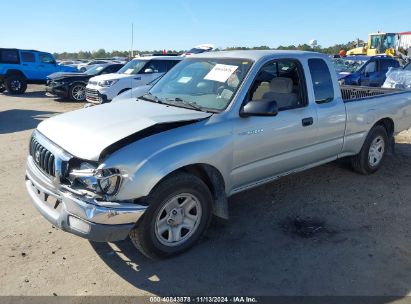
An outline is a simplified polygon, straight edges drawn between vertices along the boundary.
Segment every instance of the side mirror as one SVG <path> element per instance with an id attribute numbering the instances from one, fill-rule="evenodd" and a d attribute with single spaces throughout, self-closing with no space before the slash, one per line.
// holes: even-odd
<path id="1" fill-rule="evenodd" d="M 149 74 L 155 72 L 150 68 L 148 68 L 144 70 L 144 73 Z"/>
<path id="2" fill-rule="evenodd" d="M 276 116 L 278 113 L 278 106 L 276 101 L 275 100 L 267 99 L 263 99 L 261 100 L 253 100 L 249 101 L 246 105 L 244 105 L 240 112 L 240 116 L 242 117 L 257 116 Z"/>

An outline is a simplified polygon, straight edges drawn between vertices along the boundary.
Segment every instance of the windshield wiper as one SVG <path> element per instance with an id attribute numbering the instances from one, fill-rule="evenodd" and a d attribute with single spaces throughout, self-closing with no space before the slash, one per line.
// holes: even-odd
<path id="1" fill-rule="evenodd" d="M 166 98 L 166 101 L 171 102 L 173 102 L 174 105 L 180 103 L 191 108 L 192 109 L 199 111 L 204 111 L 205 108 L 199 105 L 195 102 L 191 101 L 187 101 L 182 99 L 178 97 L 177 97 L 173 99 L 171 98 Z"/>
<path id="2" fill-rule="evenodd" d="M 158 97 L 154 95 L 149 92 L 140 97 L 138 98 L 148 101 L 158 103 L 163 103 Z"/>

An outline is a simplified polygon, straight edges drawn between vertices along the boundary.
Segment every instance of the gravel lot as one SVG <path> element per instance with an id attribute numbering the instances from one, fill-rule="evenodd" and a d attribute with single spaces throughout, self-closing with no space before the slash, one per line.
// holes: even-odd
<path id="1" fill-rule="evenodd" d="M 380 171 L 371 176 L 362 176 L 352 172 L 346 162 L 339 161 L 291 176 L 230 198 L 231 221 L 214 223 L 204 239 L 192 250 L 178 257 L 162 261 L 150 261 L 136 251 L 129 240 L 116 243 L 93 243 L 61 231 L 51 226 L 32 206 L 24 186 L 25 159 L 28 152 L 28 141 L 33 128 L 43 119 L 56 114 L 79 108 L 83 105 L 67 102 L 56 102 L 53 98 L 45 97 L 41 86 L 32 86 L 29 93 L 18 97 L 0 94 L 0 202 L 1 206 L 0 237 L 0 295 L 182 295 L 387 295 L 401 298 L 411 292 L 411 131 L 398 135 L 395 154 L 388 155 Z"/>

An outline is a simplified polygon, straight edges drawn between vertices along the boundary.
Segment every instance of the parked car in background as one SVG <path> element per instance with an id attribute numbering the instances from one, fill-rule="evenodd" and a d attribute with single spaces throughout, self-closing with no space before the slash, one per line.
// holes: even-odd
<path id="1" fill-rule="evenodd" d="M 394 135 L 411 127 L 411 92 L 373 88 L 339 86 L 332 64 L 327 56 L 318 53 L 294 51 L 230 51 L 194 55 L 178 64 L 155 84 L 149 92 L 137 101 L 131 99 L 57 115 L 40 123 L 30 139 L 26 175 L 26 188 L 36 208 L 49 221 L 60 229 L 91 240 L 106 242 L 124 240 L 129 236 L 133 244 L 145 255 L 152 258 L 167 257 L 181 253 L 194 245 L 208 227 L 213 215 L 227 219 L 229 215 L 227 197 L 289 175 L 345 157 L 349 157 L 354 171 L 365 175 L 372 174 L 380 168 Z"/>
<path id="2" fill-rule="evenodd" d="M 77 65 L 77 69 L 81 72 L 85 72 L 88 69 L 96 65 L 105 64 L 112 62 L 109 60 L 92 60 L 86 63 L 81 63 Z M 119 63 L 118 61 L 117 63 Z"/>
<path id="3" fill-rule="evenodd" d="M 348 75 L 339 79 L 340 84 L 349 85 L 365 86 L 376 87 L 381 87 L 384 83 L 386 78 L 386 74 L 391 67 L 396 68 L 400 67 L 400 63 L 394 58 L 390 56 L 380 55 L 376 55 L 378 56 L 373 56 L 366 62 L 355 71 Z"/>
<path id="4" fill-rule="evenodd" d="M 113 98 L 112 102 L 116 102 L 121 100 L 128 99 L 133 98 L 131 99 L 136 99 L 144 95 L 149 92 L 149 91 L 153 86 L 156 83 L 164 76 L 162 74 L 161 76 L 148 83 L 145 85 L 139 86 L 132 89 L 124 92 Z"/>
<path id="5" fill-rule="evenodd" d="M 2 48 L 0 51 L 0 91 L 5 89 L 11 94 L 21 94 L 25 92 L 27 88 L 27 84 L 40 84 L 45 83 L 48 75 L 57 72 L 77 72 L 75 68 L 57 64 L 55 59 L 52 54 L 33 50 L 9 49 Z"/>
<path id="6" fill-rule="evenodd" d="M 81 102 L 85 101 L 86 97 L 85 90 L 89 79 L 95 76 L 99 75 L 115 73 L 119 70 L 125 65 L 121 64 L 112 64 L 104 64 L 96 65 L 89 69 L 83 73 L 72 73 L 64 72 L 56 73 L 49 75 L 47 80 L 46 87 L 46 92 L 54 96 L 68 98 L 74 101 Z"/>
<path id="7" fill-rule="evenodd" d="M 339 57 L 333 57 L 331 60 L 334 65 L 337 75 L 337 79 L 341 79 L 355 72 L 363 65 L 372 58 L 370 57 L 372 56 L 364 56 L 360 55 L 354 56 L 348 56 L 342 57 L 339 55 L 334 55 Z"/>
<path id="8" fill-rule="evenodd" d="M 128 62 L 117 74 L 103 75 L 91 78 L 86 88 L 86 100 L 91 103 L 98 104 L 110 102 L 115 97 L 122 93 L 137 87 L 146 85 L 152 81 L 163 75 L 184 58 L 177 56 L 153 56 L 151 57 L 141 57 Z"/>

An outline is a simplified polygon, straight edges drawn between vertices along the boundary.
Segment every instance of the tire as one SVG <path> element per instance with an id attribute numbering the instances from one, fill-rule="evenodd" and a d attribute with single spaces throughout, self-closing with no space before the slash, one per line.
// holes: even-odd
<path id="1" fill-rule="evenodd" d="M 7 77 L 5 81 L 5 86 L 8 92 L 13 95 L 22 94 L 26 91 L 27 87 L 27 82 L 25 78 L 19 75 L 11 75 Z"/>
<path id="2" fill-rule="evenodd" d="M 6 91 L 6 89 L 4 85 L 0 84 L 0 93 L 4 93 L 2 92 Z"/>
<path id="3" fill-rule="evenodd" d="M 79 83 L 76 83 L 69 87 L 69 98 L 74 101 L 77 102 L 84 102 L 86 98 L 86 91 L 85 93 L 86 86 L 83 84 Z"/>
<path id="4" fill-rule="evenodd" d="M 212 206 L 212 196 L 209 189 L 203 181 L 196 176 L 186 173 L 175 173 L 170 176 L 158 184 L 149 195 L 146 201 L 149 206 L 143 216 L 141 217 L 136 226 L 130 233 L 130 238 L 135 247 L 146 256 L 152 259 L 164 258 L 179 254 L 191 248 L 201 237 L 209 225 L 211 220 Z M 192 227 L 186 228 L 181 226 Z"/>
<path id="5" fill-rule="evenodd" d="M 389 141 L 386 129 L 380 125 L 375 125 L 370 131 L 366 139 L 360 152 L 356 155 L 351 158 L 351 162 L 353 170 L 359 173 L 366 175 L 371 174 L 377 171 L 380 167 L 386 154 L 388 147 Z"/>

